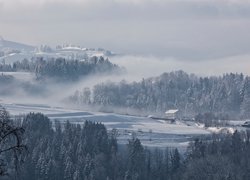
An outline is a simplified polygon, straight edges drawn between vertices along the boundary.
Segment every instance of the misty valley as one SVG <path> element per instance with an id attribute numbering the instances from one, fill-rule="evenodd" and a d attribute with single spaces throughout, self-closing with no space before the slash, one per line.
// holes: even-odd
<path id="1" fill-rule="evenodd" d="M 37 180 L 49 179 L 54 180 L 96 180 L 149 180 L 153 179 L 162 180 L 197 179 L 232 180 L 249 179 L 250 157 L 250 79 L 248 75 L 241 72 L 230 72 L 219 75 L 208 75 L 194 74 L 183 70 L 142 72 L 144 60 L 139 68 L 132 62 L 135 58 L 99 48 L 83 48 L 79 46 L 67 45 L 58 46 L 54 49 L 46 45 L 37 48 L 30 46 L 5 40 L 1 37 L 0 45 L 0 179 Z"/>

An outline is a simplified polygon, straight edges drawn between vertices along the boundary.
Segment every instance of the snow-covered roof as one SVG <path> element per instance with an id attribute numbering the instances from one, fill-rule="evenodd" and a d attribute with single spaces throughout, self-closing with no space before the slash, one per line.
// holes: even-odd
<path id="1" fill-rule="evenodd" d="M 179 111 L 178 109 L 171 109 L 169 110 L 168 110 L 164 113 L 167 114 L 173 114 Z"/>

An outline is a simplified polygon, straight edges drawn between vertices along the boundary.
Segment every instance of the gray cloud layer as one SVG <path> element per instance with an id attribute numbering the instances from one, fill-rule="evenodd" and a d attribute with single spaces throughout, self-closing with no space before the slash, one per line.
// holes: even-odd
<path id="1" fill-rule="evenodd" d="M 133 54 L 153 55 L 173 57 L 177 59 L 186 60 L 202 60 L 248 54 L 250 53 L 250 1 L 246 0 L 166 0 L 73 0 L 69 1 L 63 0 L 0 0 L 0 34 L 6 38 L 26 42 L 32 44 L 48 43 L 54 45 L 59 43 L 68 42 L 95 47 L 99 46 L 121 52 Z"/>

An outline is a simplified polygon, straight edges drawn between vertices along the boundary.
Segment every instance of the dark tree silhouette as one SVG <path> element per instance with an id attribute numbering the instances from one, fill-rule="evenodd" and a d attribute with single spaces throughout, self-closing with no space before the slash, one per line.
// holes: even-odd
<path id="1" fill-rule="evenodd" d="M 15 168 L 18 170 L 19 158 L 21 154 L 26 148 L 26 147 L 22 142 L 22 138 L 24 131 L 25 130 L 21 127 L 16 126 L 10 118 L 9 114 L 4 108 L 0 106 L 0 176 L 4 176 L 8 174 L 7 169 L 8 162 L 4 159 L 1 158 L 6 154 L 13 156 Z"/>

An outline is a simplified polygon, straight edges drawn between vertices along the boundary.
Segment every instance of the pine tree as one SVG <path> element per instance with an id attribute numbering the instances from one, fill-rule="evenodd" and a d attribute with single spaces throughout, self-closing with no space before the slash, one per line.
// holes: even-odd
<path id="1" fill-rule="evenodd" d="M 130 141 L 129 139 L 128 150 L 128 158 L 129 156 L 128 163 L 128 171 L 132 178 L 133 179 L 143 179 L 145 170 L 145 158 L 144 149 L 142 145 L 141 144 L 140 140 L 137 138 L 133 137 Z"/>
<path id="2" fill-rule="evenodd" d="M 181 164 L 179 163 L 181 163 L 180 160 L 180 156 L 179 152 L 177 148 L 176 147 L 172 155 L 171 160 L 171 168 L 172 174 L 175 174 L 178 170 L 179 169 Z"/>
<path id="3" fill-rule="evenodd" d="M 243 96 L 243 100 L 241 106 L 241 112 L 243 116 L 243 117 L 248 118 L 250 117 L 250 79 L 248 76 L 245 80 L 244 85 Z"/>

